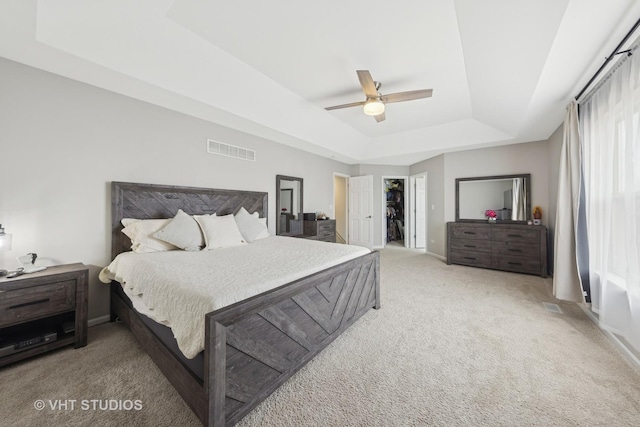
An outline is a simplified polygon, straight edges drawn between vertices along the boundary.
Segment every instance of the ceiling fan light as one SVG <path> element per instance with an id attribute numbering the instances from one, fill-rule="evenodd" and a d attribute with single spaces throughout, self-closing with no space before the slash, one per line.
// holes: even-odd
<path id="1" fill-rule="evenodd" d="M 375 116 L 384 113 L 385 109 L 384 103 L 378 99 L 370 99 L 365 102 L 363 109 L 365 114 L 371 116 Z"/>

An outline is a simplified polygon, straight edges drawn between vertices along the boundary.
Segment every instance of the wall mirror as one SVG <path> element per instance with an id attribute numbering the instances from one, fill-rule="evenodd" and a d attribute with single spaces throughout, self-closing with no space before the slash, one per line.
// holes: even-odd
<path id="1" fill-rule="evenodd" d="M 303 191 L 303 179 L 295 177 L 280 175 L 276 175 L 276 214 L 277 218 L 276 225 L 276 234 L 281 235 L 295 235 L 302 234 Z"/>
<path id="2" fill-rule="evenodd" d="M 514 223 L 525 223 L 531 219 L 531 174 L 510 175 L 464 178 L 455 179 L 456 215 L 456 221 L 462 222 L 466 221 L 471 222 L 488 221 L 484 213 L 488 210 L 494 210 L 497 215 L 497 222 Z"/>

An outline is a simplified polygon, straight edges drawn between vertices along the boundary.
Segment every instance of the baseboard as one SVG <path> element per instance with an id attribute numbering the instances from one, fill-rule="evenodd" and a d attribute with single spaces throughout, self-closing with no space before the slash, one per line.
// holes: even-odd
<path id="1" fill-rule="evenodd" d="M 374 245 L 373 248 L 373 250 L 380 250 L 384 249 L 384 247 L 379 245 Z"/>
<path id="2" fill-rule="evenodd" d="M 595 315 L 586 307 L 582 304 L 577 304 L 583 311 L 587 316 L 612 342 L 628 359 L 629 361 L 637 367 L 640 368 L 640 360 L 628 346 L 623 342 L 614 334 L 607 330 L 600 327 L 599 322 Z"/>
<path id="3" fill-rule="evenodd" d="M 437 254 L 430 252 L 427 251 L 426 254 L 434 257 L 446 262 L 447 260 L 447 258 L 438 254 Z"/>
<path id="4" fill-rule="evenodd" d="M 109 316 L 111 315 L 106 315 L 91 319 L 88 320 L 88 327 L 96 326 L 96 325 L 109 322 L 111 317 Z"/>

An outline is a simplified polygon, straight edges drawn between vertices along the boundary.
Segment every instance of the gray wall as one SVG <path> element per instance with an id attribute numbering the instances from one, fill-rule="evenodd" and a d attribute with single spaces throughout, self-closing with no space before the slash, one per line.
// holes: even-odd
<path id="1" fill-rule="evenodd" d="M 333 204 L 333 172 L 352 174 L 351 166 L 317 156 L 266 140 L 0 58 L 0 195 L 0 221 L 13 236 L 13 249 L 8 252 L 0 252 L 0 267 L 13 268 L 19 265 L 15 257 L 35 251 L 45 264 L 83 262 L 91 267 L 89 298 L 89 318 L 93 319 L 108 314 L 108 286 L 97 282 L 97 271 L 110 262 L 110 180 L 261 191 L 269 192 L 269 229 L 275 231 L 275 175 L 280 174 L 304 178 L 304 210 L 330 212 Z M 256 163 L 206 153 L 207 138 L 257 150 Z"/>
<path id="2" fill-rule="evenodd" d="M 441 256 L 446 256 L 446 222 L 455 221 L 455 179 L 460 178 L 512 174 L 530 173 L 532 177 L 532 207 L 538 205 L 543 209 L 543 225 L 549 225 L 549 153 L 547 140 L 517 144 L 448 153 L 413 165 L 410 169 L 411 175 L 427 171 L 428 188 L 427 205 L 429 235 L 428 251 Z"/>
<path id="3" fill-rule="evenodd" d="M 446 234 L 444 211 L 444 155 L 440 155 L 415 164 L 410 167 L 410 175 L 416 175 L 422 173 L 427 173 L 427 179 L 426 212 L 427 214 L 427 252 L 441 256 L 445 255 L 444 251 Z"/>

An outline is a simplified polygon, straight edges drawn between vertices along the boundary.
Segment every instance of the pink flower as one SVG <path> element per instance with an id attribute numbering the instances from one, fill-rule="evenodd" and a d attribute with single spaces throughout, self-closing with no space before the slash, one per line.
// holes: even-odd
<path id="1" fill-rule="evenodd" d="M 490 218 L 496 218 L 496 212 L 493 210 L 486 210 L 484 215 Z"/>

